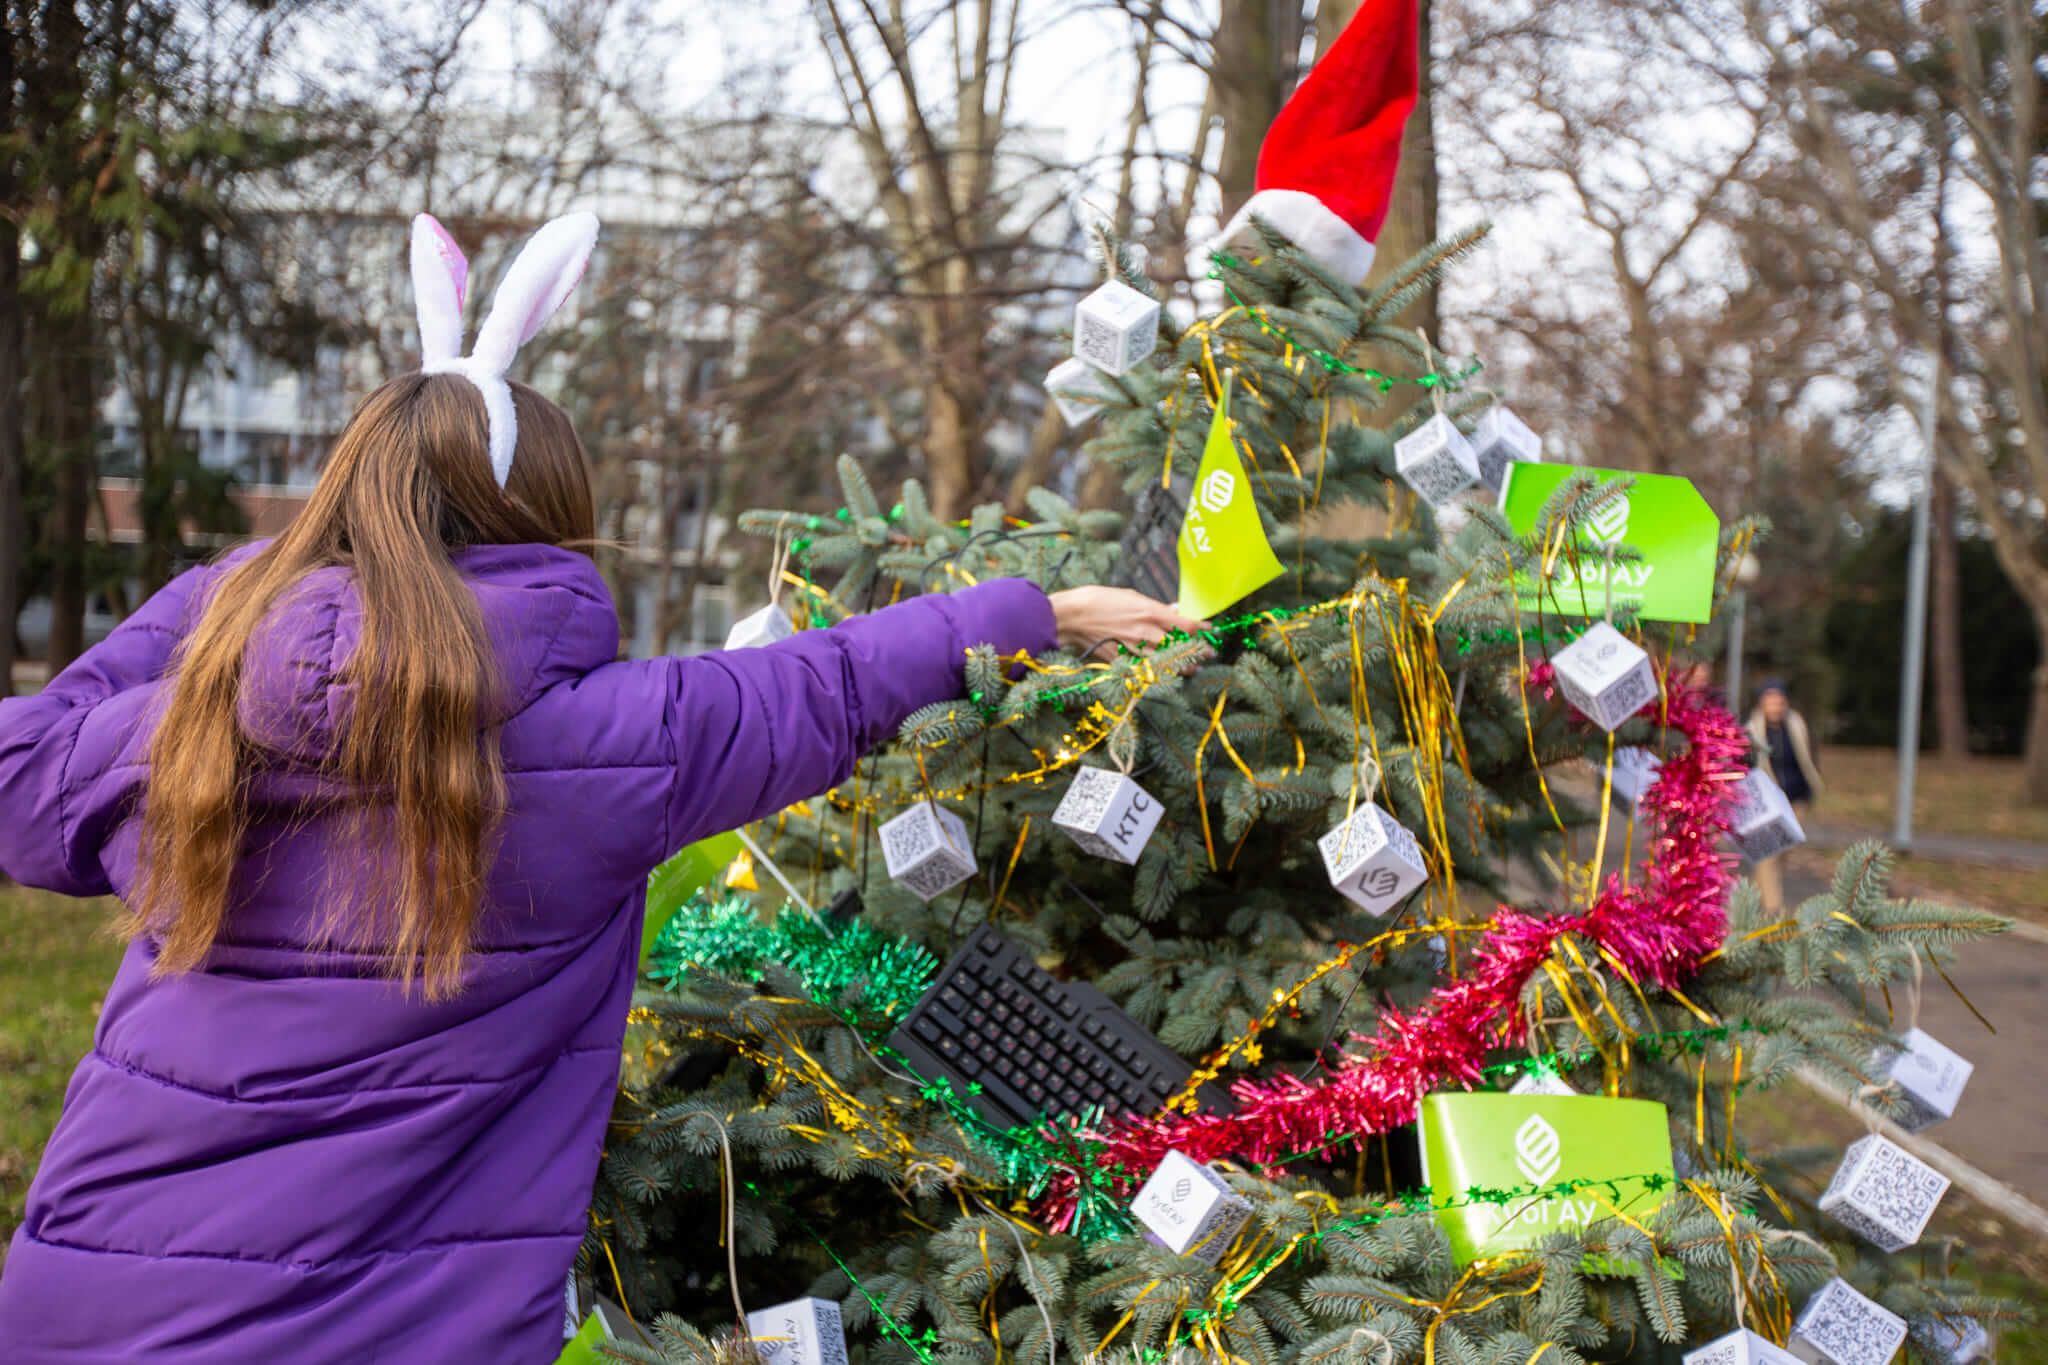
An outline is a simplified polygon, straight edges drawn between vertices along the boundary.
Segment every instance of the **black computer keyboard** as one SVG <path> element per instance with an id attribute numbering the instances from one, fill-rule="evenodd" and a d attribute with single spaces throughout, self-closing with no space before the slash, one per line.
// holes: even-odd
<path id="1" fill-rule="evenodd" d="M 944 1076 L 993 1123 L 1008 1127 L 1097 1110 L 1111 1116 L 1155 1112 L 1184 1085 L 1193 1069 L 1089 983 L 1060 982 L 1037 965 L 1027 952 L 992 928 L 982 926 L 953 957 L 888 1042 L 927 1080 Z M 1203 1108 L 1227 1107 L 1227 1098 L 1208 1085 L 1199 1093 Z"/>

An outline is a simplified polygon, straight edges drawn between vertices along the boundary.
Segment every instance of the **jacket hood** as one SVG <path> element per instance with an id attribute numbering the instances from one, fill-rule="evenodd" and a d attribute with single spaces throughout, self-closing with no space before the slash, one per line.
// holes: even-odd
<path id="1" fill-rule="evenodd" d="M 507 717 L 525 708 L 548 687 L 582 675 L 617 658 L 620 626 L 609 592 L 594 564 L 583 555 L 545 545 L 477 546 L 455 552 L 452 561 L 474 590 L 493 649 Z M 361 637 L 362 607 L 353 569 L 336 566 L 313 571 L 284 594 L 252 636 L 244 655 L 237 714 L 245 737 L 261 747 L 302 762 L 317 763 L 336 749 L 356 689 L 341 677 Z"/>

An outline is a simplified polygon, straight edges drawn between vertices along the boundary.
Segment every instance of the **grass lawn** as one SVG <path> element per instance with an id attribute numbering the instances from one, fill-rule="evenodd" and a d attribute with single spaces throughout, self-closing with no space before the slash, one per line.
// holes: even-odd
<path id="1" fill-rule="evenodd" d="M 1951 762 L 1924 753 L 1916 766 L 1914 822 L 1915 832 L 2014 839 L 2048 843 L 2048 806 L 2028 806 L 2021 801 L 2022 762 L 2016 758 L 1973 757 Z M 1895 749 L 1824 748 L 1820 760 L 1827 791 L 1814 810 L 1815 821 L 1872 833 L 1889 832 L 1893 824 L 1898 766 Z"/>
<path id="2" fill-rule="evenodd" d="M 123 948 L 105 934 L 112 902 L 84 902 L 14 887 L 0 888 L 0 1258 L 20 1219 L 28 1183 L 59 1114 L 66 1085 L 77 1062 L 89 1048 L 99 1007 Z"/>

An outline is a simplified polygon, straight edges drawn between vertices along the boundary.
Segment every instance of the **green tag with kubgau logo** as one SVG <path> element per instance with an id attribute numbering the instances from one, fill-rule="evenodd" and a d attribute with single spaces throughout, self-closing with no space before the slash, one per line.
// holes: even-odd
<path id="1" fill-rule="evenodd" d="M 1560 556 L 1546 585 L 1518 575 L 1517 592 L 1523 608 L 1592 618 L 1607 615 L 1612 588 L 1612 606 L 1633 608 L 1642 619 L 1704 624 L 1711 614 L 1719 541 L 1719 518 L 1687 478 L 1565 465 L 1514 462 L 1507 468 L 1499 506 L 1516 534 L 1533 534 L 1545 502 L 1567 479 L 1583 474 L 1632 481 L 1596 508 L 1573 553 Z M 1638 561 L 1614 560 L 1613 549 L 1624 544 L 1642 556 Z"/>
<path id="2" fill-rule="evenodd" d="M 1178 609 L 1186 617 L 1205 619 L 1227 608 L 1284 572 L 1265 535 L 1250 487 L 1230 434 L 1227 387 L 1215 413 L 1188 504 L 1178 547 L 1180 578 Z"/>
<path id="3" fill-rule="evenodd" d="M 1674 1182 L 1666 1108 L 1655 1101 L 1583 1096 L 1442 1093 L 1426 1096 L 1421 1105 L 1420 1132 L 1425 1179 L 1458 1265 L 1534 1243 L 1555 1232 L 1581 1233 L 1597 1220 L 1622 1214 L 1640 1220 L 1664 1202 Z"/>

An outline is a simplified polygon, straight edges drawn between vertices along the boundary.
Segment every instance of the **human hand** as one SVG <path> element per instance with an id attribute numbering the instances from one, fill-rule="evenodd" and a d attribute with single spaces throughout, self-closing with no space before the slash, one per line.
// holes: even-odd
<path id="1" fill-rule="evenodd" d="M 1132 590 L 1096 585 L 1049 593 L 1061 644 L 1078 652 L 1096 650 L 1099 646 L 1118 643 L 1133 647 L 1157 644 L 1171 631 L 1197 632 L 1206 628 L 1206 622 L 1185 617 L 1173 608 Z"/>

